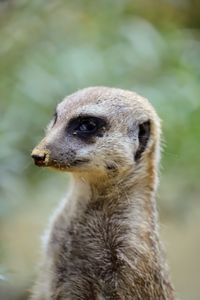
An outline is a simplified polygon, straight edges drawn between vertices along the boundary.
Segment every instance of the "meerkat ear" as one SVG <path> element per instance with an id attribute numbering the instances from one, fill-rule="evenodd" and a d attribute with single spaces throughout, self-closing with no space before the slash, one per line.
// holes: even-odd
<path id="1" fill-rule="evenodd" d="M 135 154 L 135 160 L 138 161 L 141 157 L 142 153 L 145 151 L 150 135 L 150 121 L 148 120 L 141 124 L 139 124 L 138 129 L 138 137 L 139 145 L 137 150 Z"/>

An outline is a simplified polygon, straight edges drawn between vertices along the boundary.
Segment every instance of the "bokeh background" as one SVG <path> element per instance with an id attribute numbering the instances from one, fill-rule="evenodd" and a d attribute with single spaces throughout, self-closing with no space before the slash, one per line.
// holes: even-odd
<path id="1" fill-rule="evenodd" d="M 163 121 L 163 155 L 161 171 L 161 184 L 158 196 L 158 204 L 161 222 L 161 234 L 165 244 L 172 275 L 178 298 L 184 300 L 200 300 L 200 294 L 200 171 L 200 2 L 196 0 L 114 0 L 75 0 L 71 1 L 39 0 L 30 1 L 26 0 L 0 0 L 0 238 L 0 300 L 20 300 L 27 299 L 28 292 L 34 280 L 40 251 L 40 237 L 47 223 L 49 215 L 67 190 L 68 177 L 55 171 L 45 170 L 34 167 L 30 157 L 31 150 L 43 135 L 45 127 L 53 113 L 56 105 L 65 95 L 83 87 L 94 85 L 105 85 L 131 89 L 149 98 L 157 110 Z"/>

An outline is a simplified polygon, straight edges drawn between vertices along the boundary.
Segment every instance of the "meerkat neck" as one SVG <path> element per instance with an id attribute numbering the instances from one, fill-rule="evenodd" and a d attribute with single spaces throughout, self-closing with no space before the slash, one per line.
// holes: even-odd
<path id="1" fill-rule="evenodd" d="M 101 202 L 105 207 L 108 205 L 117 210 L 119 206 L 125 210 L 129 209 L 133 211 L 134 217 L 137 221 L 138 218 L 138 226 L 145 222 L 148 224 L 148 228 L 150 228 L 155 231 L 155 228 L 157 220 L 156 206 L 155 195 L 157 184 L 157 170 L 156 166 L 152 165 L 147 165 L 141 167 L 143 168 L 142 172 L 135 173 L 132 169 L 125 171 L 119 175 L 103 177 L 104 176 L 100 177 L 96 180 L 94 180 L 95 176 L 88 176 L 84 177 L 83 175 L 74 176 L 74 189 L 77 194 L 77 190 L 83 191 L 83 189 L 87 191 L 87 202 Z"/>

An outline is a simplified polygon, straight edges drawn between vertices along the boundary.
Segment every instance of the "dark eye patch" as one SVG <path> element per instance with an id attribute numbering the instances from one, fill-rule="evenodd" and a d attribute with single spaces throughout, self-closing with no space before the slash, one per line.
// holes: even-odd
<path id="1" fill-rule="evenodd" d="M 73 135 L 83 139 L 88 139 L 92 137 L 97 136 L 102 137 L 107 127 L 107 121 L 105 120 L 106 119 L 101 117 L 87 116 L 80 116 L 71 120 L 70 121 L 67 127 L 67 132 L 68 132 Z"/>

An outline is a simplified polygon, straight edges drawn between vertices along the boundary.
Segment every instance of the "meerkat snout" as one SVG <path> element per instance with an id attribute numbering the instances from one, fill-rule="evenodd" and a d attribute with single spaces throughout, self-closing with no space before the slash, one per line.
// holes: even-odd
<path id="1" fill-rule="evenodd" d="M 46 155 L 45 151 L 41 151 L 34 149 L 34 151 L 32 151 L 31 155 L 35 163 L 35 164 L 39 166 L 44 164 L 45 162 L 45 161 L 47 154 Z"/>
<path id="2" fill-rule="evenodd" d="M 118 89 L 94 88 L 88 88 L 67 97 L 58 105 L 54 116 L 47 129 L 46 137 L 42 141 L 32 152 L 32 156 L 37 166 L 48 166 L 71 172 L 88 172 L 93 171 L 98 172 L 108 172 L 112 170 L 119 170 L 126 168 L 134 168 L 145 152 L 151 147 L 150 142 L 156 136 L 151 136 L 152 126 L 158 119 L 153 109 L 147 100 L 133 93 L 127 91 L 123 91 L 123 95 Z"/>

